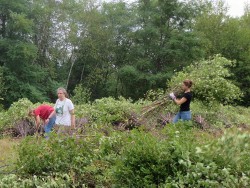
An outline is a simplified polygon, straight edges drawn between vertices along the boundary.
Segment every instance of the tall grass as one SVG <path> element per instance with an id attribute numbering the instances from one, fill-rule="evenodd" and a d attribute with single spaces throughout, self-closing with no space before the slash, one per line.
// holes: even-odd
<path id="1" fill-rule="evenodd" d="M 15 162 L 16 164 L 18 153 L 17 155 L 16 149 L 15 149 L 18 144 L 20 140 L 8 138 L 2 138 L 4 139 L 0 139 L 0 173 L 0 177 L 3 175 L 8 174 L 14 171 L 15 169 Z"/>

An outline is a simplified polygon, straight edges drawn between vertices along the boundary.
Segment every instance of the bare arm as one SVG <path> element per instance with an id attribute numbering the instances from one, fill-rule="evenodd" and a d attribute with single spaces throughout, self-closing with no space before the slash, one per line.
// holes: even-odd
<path id="1" fill-rule="evenodd" d="M 75 129 L 75 120 L 74 109 L 72 109 L 71 111 L 70 109 L 71 119 L 71 128 L 74 129 Z"/>
<path id="2" fill-rule="evenodd" d="M 40 116 L 39 115 L 35 117 L 36 127 L 37 131 L 39 129 L 40 125 Z"/>
<path id="3" fill-rule="evenodd" d="M 54 116 L 56 115 L 55 109 L 48 117 L 48 119 L 49 119 Z"/>
<path id="4" fill-rule="evenodd" d="M 55 110 L 48 116 L 48 117 L 45 121 L 45 122 L 43 123 L 48 124 L 50 118 L 51 118 L 56 115 Z"/>
<path id="5" fill-rule="evenodd" d="M 186 102 L 188 100 L 184 97 L 180 98 L 182 99 L 174 99 L 174 102 L 178 105 L 180 105 Z"/>

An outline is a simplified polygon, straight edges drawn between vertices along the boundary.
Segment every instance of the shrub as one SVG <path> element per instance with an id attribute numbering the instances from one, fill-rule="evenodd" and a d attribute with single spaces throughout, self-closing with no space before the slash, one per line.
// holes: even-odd
<path id="1" fill-rule="evenodd" d="M 190 137 L 190 132 L 185 128 L 190 127 L 185 124 L 178 124 L 188 132 L 182 134 L 178 130 L 174 129 L 170 129 L 166 130 L 168 139 L 163 138 L 167 135 L 164 135 L 162 139 L 156 137 L 150 133 L 141 132 L 136 130 L 134 130 L 128 137 L 129 144 L 125 145 L 122 153 L 119 157 L 113 173 L 115 181 L 117 187 L 157 187 L 163 185 L 167 177 L 171 177 L 176 175 L 175 171 L 178 166 L 176 165 L 178 160 L 177 159 L 182 157 L 182 155 L 176 156 L 177 150 L 181 150 L 182 154 L 184 155 L 190 151 L 186 148 L 193 142 L 192 139 L 183 140 L 188 134 Z M 182 146 L 179 148 L 177 147 Z"/>
<path id="2" fill-rule="evenodd" d="M 192 128 L 184 121 L 167 128 L 162 132 L 166 134 L 167 138 L 153 136 L 149 133 L 135 131 L 129 136 L 130 144 L 125 146 L 121 155 L 117 158 L 117 162 L 114 168 L 113 174 L 115 185 L 119 187 L 203 187 L 248 187 L 250 184 L 250 180 L 249 176 L 250 170 L 248 153 L 250 148 L 248 143 L 250 138 L 248 134 L 243 134 L 239 132 L 229 134 L 225 134 L 222 138 L 216 139 L 212 142 L 204 137 L 199 139 L 195 138 L 198 131 Z"/>
<path id="3" fill-rule="evenodd" d="M 23 98 L 18 101 L 13 103 L 7 111 L 1 112 L 0 123 L 0 130 L 1 132 L 8 129 L 12 129 L 12 134 L 25 136 L 29 134 L 34 132 L 33 129 L 32 121 L 30 117 L 28 117 L 28 111 L 30 108 L 34 108 L 35 105 L 27 99 L 25 98 Z"/>
<path id="4" fill-rule="evenodd" d="M 71 137 L 67 137 L 60 135 L 58 136 L 51 134 L 49 140 L 41 138 L 26 137 L 19 146 L 18 151 L 18 155 L 19 157 L 17 165 L 18 173 L 22 177 L 27 177 L 32 178 L 33 175 L 40 177 L 54 176 L 54 174 L 66 174 L 68 177 L 70 182 L 72 182 L 72 186 L 85 185 L 90 188 L 92 185 L 105 184 L 108 180 L 102 175 L 109 166 L 110 157 L 107 155 L 114 152 L 108 151 L 113 149 L 112 147 L 102 146 L 103 135 L 94 131 L 95 135 L 88 135 L 81 138 Z M 101 158 L 102 155 L 104 159 Z"/>
<path id="5" fill-rule="evenodd" d="M 170 81 L 168 84 L 170 88 L 174 89 L 178 85 L 182 84 L 182 81 L 186 79 L 190 79 L 194 81 L 193 92 L 196 99 L 203 101 L 207 103 L 217 102 L 222 103 L 231 103 L 235 100 L 239 100 L 242 95 L 240 89 L 229 80 L 227 78 L 231 76 L 228 68 L 233 66 L 233 63 L 225 58 L 218 55 L 213 58 L 214 59 L 200 61 L 193 64 L 185 68 L 185 70 L 177 73 Z"/>
<path id="6" fill-rule="evenodd" d="M 74 94 L 72 98 L 71 98 L 73 102 L 73 103 L 78 105 L 80 104 L 84 104 L 90 102 L 90 98 L 91 94 L 90 89 L 86 88 L 81 84 L 80 84 L 76 86 L 73 92 Z"/>
<path id="7" fill-rule="evenodd" d="M 56 174 L 53 176 L 49 176 L 39 177 L 35 175 L 29 178 L 21 178 L 18 176 L 14 174 L 9 174 L 11 175 L 6 175 L 3 177 L 2 178 L 0 182 L 0 187 L 3 188 L 10 188 L 8 187 L 15 188 L 29 188 L 38 187 L 57 188 L 66 188 L 71 186 L 73 182 L 70 180 L 68 175 L 66 174 Z"/>
<path id="8" fill-rule="evenodd" d="M 33 180 L 35 174 L 39 180 L 51 182 L 57 181 L 64 183 L 71 182 L 71 186 L 104 187 L 214 187 L 250 187 L 250 161 L 249 157 L 250 147 L 249 143 L 250 137 L 247 133 L 243 133 L 237 130 L 233 130 L 224 134 L 221 138 L 215 138 L 197 129 L 190 126 L 190 122 L 179 122 L 176 124 L 170 125 L 161 131 L 143 132 L 145 131 L 135 129 L 129 132 L 124 132 L 110 131 L 107 136 L 101 133 L 102 129 L 95 129 L 87 135 L 79 138 L 58 136 L 53 136 L 48 140 L 28 137 L 21 143 L 19 148 L 18 175 L 26 181 Z M 67 175 L 68 179 L 61 179 L 61 175 Z"/>
<path id="9" fill-rule="evenodd" d="M 77 168 L 77 169 L 87 164 L 92 156 L 91 152 L 89 147 L 84 140 L 77 140 L 77 144 L 75 139 L 71 137 L 67 137 L 53 136 L 51 135 L 50 139 L 48 140 L 42 138 L 37 140 L 30 137 L 25 138 L 18 149 L 18 153 L 19 157 L 18 162 L 18 168 L 20 168 L 20 173 L 29 174 L 41 175 L 44 173 L 49 174 L 55 172 L 68 172 L 72 169 Z"/>
<path id="10" fill-rule="evenodd" d="M 95 100 L 92 104 L 79 105 L 76 109 L 76 115 L 80 118 L 84 118 L 84 117 L 88 119 L 90 123 L 94 124 L 103 125 L 116 125 L 129 123 L 128 121 L 135 115 L 138 113 L 142 106 L 142 104 L 138 103 L 132 103 L 132 101 L 121 97 L 120 97 L 118 101 L 111 97 L 107 98 L 104 98 Z"/>
<path id="11" fill-rule="evenodd" d="M 206 128 L 213 128 L 217 127 L 218 128 L 222 128 L 227 127 L 225 128 L 234 127 L 239 127 L 248 128 L 250 124 L 250 119 L 247 117 L 250 112 L 248 108 L 238 106 L 224 105 L 216 103 L 215 102 L 212 106 L 208 106 L 200 101 L 195 101 L 191 103 L 191 107 L 192 111 L 193 119 L 200 124 L 204 124 L 208 123 L 210 125 Z"/>
<path id="12" fill-rule="evenodd" d="M 238 132 L 231 134 L 227 134 L 209 144 L 202 145 L 196 145 L 195 151 L 191 152 L 184 158 L 179 158 L 178 163 L 179 163 L 179 167 L 172 178 L 167 178 L 166 182 L 165 187 L 221 187 L 249 187 L 250 183 L 250 177 L 249 179 L 250 172 L 249 159 L 248 154 L 250 149 L 249 144 L 250 138 L 248 134 L 243 134 Z"/>

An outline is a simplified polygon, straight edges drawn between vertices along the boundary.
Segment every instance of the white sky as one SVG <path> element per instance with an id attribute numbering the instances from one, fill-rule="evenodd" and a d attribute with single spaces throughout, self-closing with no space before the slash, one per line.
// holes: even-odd
<path id="1" fill-rule="evenodd" d="M 244 8 L 246 3 L 250 4 L 248 3 L 250 3 L 250 0 L 224 0 L 228 5 L 229 6 L 229 10 L 228 12 L 230 16 L 237 17 L 242 16 L 244 12 Z"/>
<path id="2" fill-rule="evenodd" d="M 224 1 L 228 6 L 229 7 L 228 14 L 231 16 L 235 17 L 239 17 L 243 15 L 244 14 L 244 10 L 245 4 L 249 4 L 250 6 L 250 0 L 224 0 Z M 108 2 L 113 1 L 117 1 L 115 0 L 100 0 L 101 2 L 104 1 Z M 136 0 L 134 0 L 122 0 L 126 2 L 132 2 Z"/>

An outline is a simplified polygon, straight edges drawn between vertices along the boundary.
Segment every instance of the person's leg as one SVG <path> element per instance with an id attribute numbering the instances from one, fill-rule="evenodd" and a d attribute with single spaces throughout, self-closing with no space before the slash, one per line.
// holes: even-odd
<path id="1" fill-rule="evenodd" d="M 177 123 L 180 118 L 181 120 L 180 112 L 178 112 L 175 116 L 173 120 L 173 123 Z"/>
<path id="2" fill-rule="evenodd" d="M 187 121 L 191 120 L 191 111 L 183 111 L 184 112 L 181 112 L 180 116 L 182 117 L 180 117 L 183 121 Z"/>
<path id="3" fill-rule="evenodd" d="M 51 132 L 51 130 L 55 124 L 56 117 L 55 116 L 51 118 L 50 119 L 47 125 L 46 124 L 44 128 L 46 137 L 48 136 L 49 132 Z"/>

